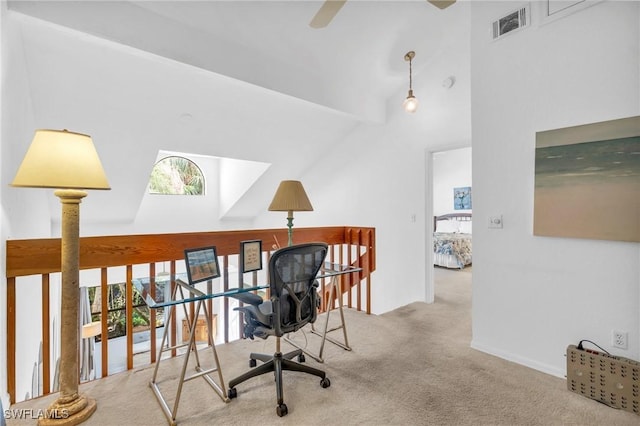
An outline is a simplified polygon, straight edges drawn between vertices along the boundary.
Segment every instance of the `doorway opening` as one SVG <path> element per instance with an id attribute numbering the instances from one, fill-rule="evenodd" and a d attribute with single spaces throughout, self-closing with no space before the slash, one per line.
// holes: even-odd
<path id="1" fill-rule="evenodd" d="M 428 152 L 426 160 L 427 166 L 427 191 L 426 216 L 428 222 L 426 226 L 427 279 L 426 302 L 432 302 L 436 300 L 439 286 L 451 286 L 453 282 L 463 286 L 471 281 L 472 261 L 472 207 L 473 203 L 472 190 L 472 165 L 471 146 L 453 149 Z"/>

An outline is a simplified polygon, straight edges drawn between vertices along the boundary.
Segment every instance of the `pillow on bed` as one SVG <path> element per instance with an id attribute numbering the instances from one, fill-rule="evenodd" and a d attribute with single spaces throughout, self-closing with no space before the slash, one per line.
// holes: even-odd
<path id="1" fill-rule="evenodd" d="M 459 232 L 462 233 L 468 234 L 472 234 L 472 221 L 460 221 L 459 224 Z"/>
<path id="2" fill-rule="evenodd" d="M 440 220 L 442 221 L 437 221 L 437 223 L 436 232 L 449 233 L 459 232 L 459 226 L 460 222 L 455 220 Z"/>

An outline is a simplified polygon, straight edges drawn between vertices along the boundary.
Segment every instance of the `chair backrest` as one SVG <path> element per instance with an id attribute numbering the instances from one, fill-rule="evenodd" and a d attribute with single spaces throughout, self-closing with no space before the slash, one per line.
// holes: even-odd
<path id="1" fill-rule="evenodd" d="M 295 331 L 307 324 L 316 320 L 318 305 L 316 276 L 323 264 L 329 247 L 324 243 L 306 243 L 283 248 L 277 251 L 271 256 L 269 269 L 271 298 L 273 311 L 273 326 L 276 336 Z"/>

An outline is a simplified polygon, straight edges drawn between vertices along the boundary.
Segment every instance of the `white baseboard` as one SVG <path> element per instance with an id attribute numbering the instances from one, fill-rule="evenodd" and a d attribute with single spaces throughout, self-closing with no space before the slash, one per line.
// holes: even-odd
<path id="1" fill-rule="evenodd" d="M 508 352 L 503 351 L 474 340 L 472 340 L 470 347 L 472 348 L 488 354 L 531 368 L 544 373 L 564 379 L 566 374 L 565 370 L 547 364 L 541 363 L 532 359 Z"/>

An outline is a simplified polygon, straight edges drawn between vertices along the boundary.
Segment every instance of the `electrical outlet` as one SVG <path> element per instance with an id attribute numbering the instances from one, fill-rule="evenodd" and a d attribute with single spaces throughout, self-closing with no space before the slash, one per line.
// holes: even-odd
<path id="1" fill-rule="evenodd" d="M 618 348 L 623 349 L 627 349 L 628 347 L 628 333 L 625 331 L 613 330 L 612 333 L 612 346 Z"/>

